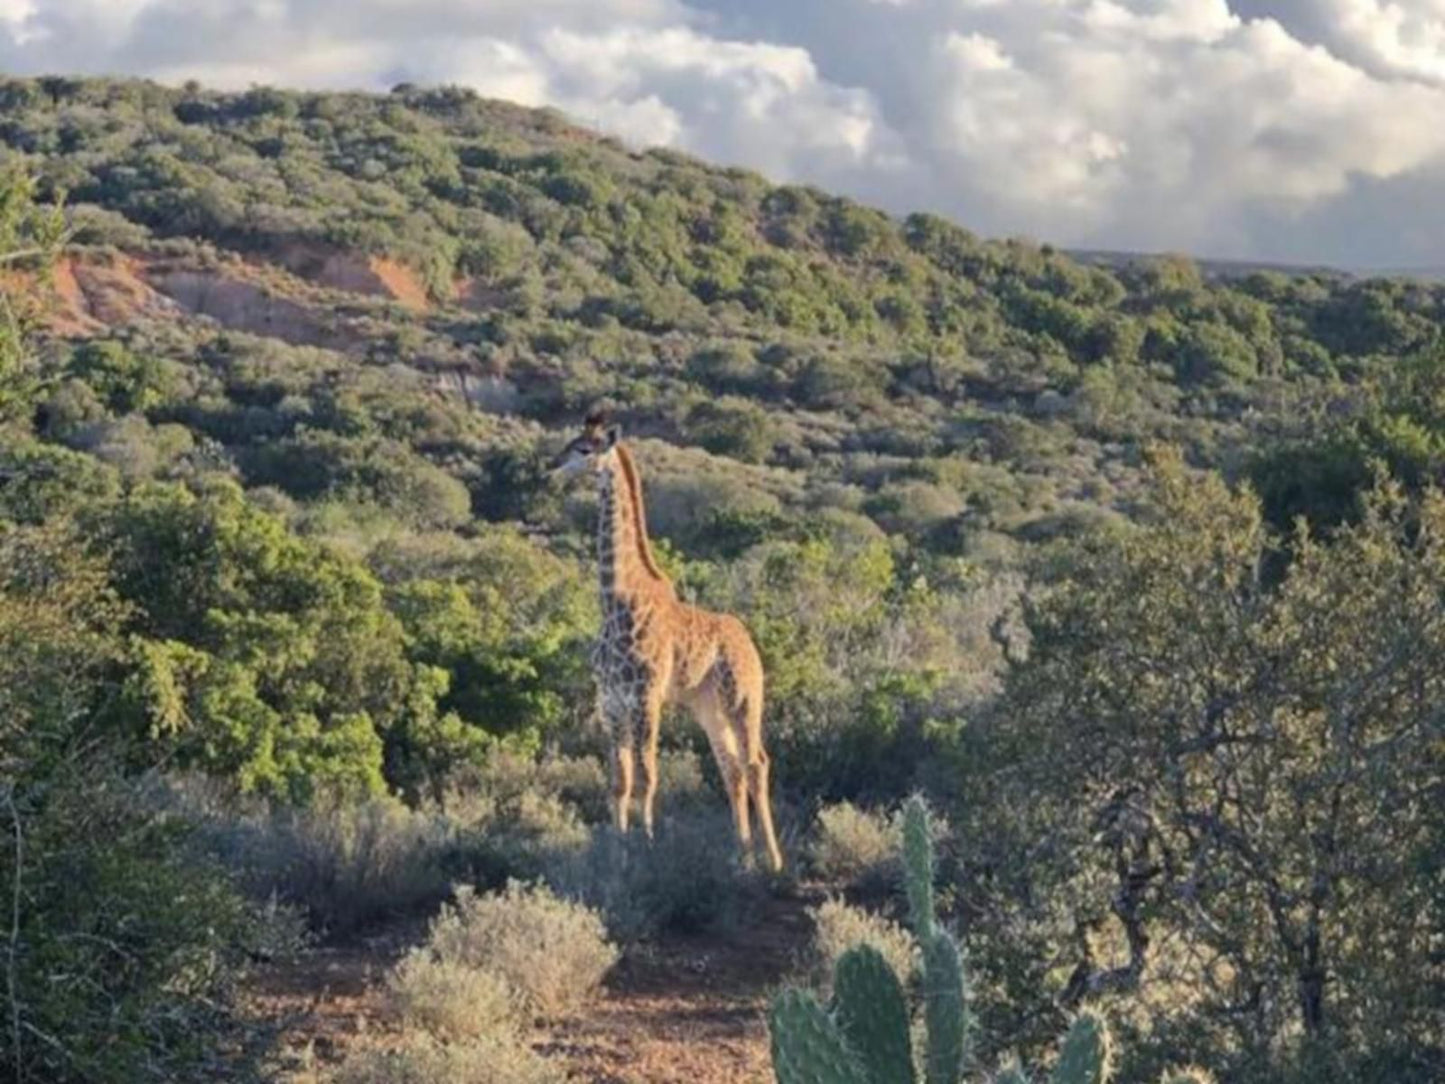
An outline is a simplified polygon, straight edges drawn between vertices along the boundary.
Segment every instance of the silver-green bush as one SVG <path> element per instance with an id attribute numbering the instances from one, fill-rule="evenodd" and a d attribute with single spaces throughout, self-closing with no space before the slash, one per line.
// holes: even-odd
<path id="1" fill-rule="evenodd" d="M 438 956 L 428 947 L 422 945 L 405 955 L 388 976 L 387 991 L 393 1007 L 404 1026 L 421 1028 L 439 1037 L 457 1039 L 509 1034 L 514 1033 L 519 1023 L 519 1000 L 508 983 L 497 971 Z"/>
<path id="2" fill-rule="evenodd" d="M 896 879 L 899 870 L 898 855 L 901 839 L 898 822 L 880 812 L 862 809 L 848 802 L 822 806 L 807 854 L 814 873 L 832 883 L 879 884 Z"/>
<path id="3" fill-rule="evenodd" d="M 903 926 L 873 912 L 850 905 L 838 899 L 831 899 L 809 911 L 816 926 L 810 953 L 809 967 L 812 980 L 823 987 L 829 982 L 839 959 L 847 950 L 858 945 L 868 945 L 879 952 L 902 981 L 908 982 L 918 969 L 919 951 L 915 937 Z"/>
<path id="4" fill-rule="evenodd" d="M 562 1067 L 548 1061 L 511 1036 L 497 1035 L 455 1043 L 442 1043 L 423 1035 L 409 1037 L 401 1046 L 391 1049 L 360 1049 L 351 1053 L 332 1077 L 333 1084 L 565 1084 L 568 1078 Z"/>
<path id="5" fill-rule="evenodd" d="M 431 926 L 426 947 L 439 961 L 492 971 L 502 978 L 531 1012 L 546 1015 L 564 1013 L 585 1003 L 598 989 L 605 975 L 618 958 L 618 951 L 607 939 L 605 926 L 598 914 L 583 904 L 561 898 L 544 885 L 527 885 L 513 881 L 502 891 L 479 896 L 466 887 L 458 890 L 455 904 L 445 905 Z"/>

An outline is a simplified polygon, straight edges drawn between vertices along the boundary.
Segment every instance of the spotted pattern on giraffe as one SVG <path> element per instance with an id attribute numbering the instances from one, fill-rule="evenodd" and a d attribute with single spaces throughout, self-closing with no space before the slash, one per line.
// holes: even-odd
<path id="1" fill-rule="evenodd" d="M 771 813 L 768 755 L 763 746 L 762 720 L 764 674 L 760 656 L 744 624 L 733 615 L 713 613 L 683 602 L 653 556 L 648 536 L 641 483 L 635 462 L 615 429 L 607 430 L 595 417 L 558 458 L 553 467 L 570 472 L 587 469 L 595 475 L 598 488 L 598 572 L 603 618 L 591 659 L 597 687 L 597 707 L 608 733 L 611 751 L 615 824 L 625 832 L 629 825 L 636 765 L 642 767 L 644 828 L 652 834 L 657 786 L 657 758 L 662 709 L 669 701 L 684 704 L 705 732 L 726 789 L 740 843 L 750 855 L 752 846 L 752 816 L 755 812 L 771 867 L 783 867 Z"/>

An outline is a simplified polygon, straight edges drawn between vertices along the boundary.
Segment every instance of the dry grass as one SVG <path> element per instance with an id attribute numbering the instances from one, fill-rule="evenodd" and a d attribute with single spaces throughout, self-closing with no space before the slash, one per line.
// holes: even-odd
<path id="1" fill-rule="evenodd" d="M 191 776 L 164 780 L 155 798 L 200 827 L 202 842 L 211 853 L 235 873 L 249 894 L 261 899 L 275 898 L 303 908 L 313 929 L 342 936 L 383 918 L 414 912 L 444 900 L 457 870 L 460 840 L 455 822 L 433 810 L 414 810 L 393 799 L 354 803 L 321 803 L 308 809 L 274 805 L 237 796 L 211 780 Z"/>
<path id="2" fill-rule="evenodd" d="M 697 932 L 724 929 L 736 924 L 756 887 L 755 880 L 741 867 L 731 825 L 721 812 L 696 813 L 663 818 L 652 841 L 637 831 L 623 839 L 610 829 L 596 829 L 587 848 L 561 856 L 547 867 L 545 878 L 563 896 L 581 901 L 596 909 L 604 918 L 611 936 L 628 943 L 668 932 Z"/>

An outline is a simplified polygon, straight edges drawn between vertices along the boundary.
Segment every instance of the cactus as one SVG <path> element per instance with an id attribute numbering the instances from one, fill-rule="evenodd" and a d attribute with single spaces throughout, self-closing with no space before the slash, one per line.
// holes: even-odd
<path id="1" fill-rule="evenodd" d="M 909 1014 L 902 983 L 879 952 L 868 946 L 857 946 L 844 953 L 835 966 L 832 1005 L 826 1010 L 810 993 L 786 988 L 773 1002 L 769 1020 L 774 1071 L 778 1084 L 918 1084 L 909 1035 Z M 913 927 L 922 948 L 921 994 L 926 1036 L 923 1079 L 928 1084 L 961 1084 L 968 1057 L 973 1022 L 967 1006 L 966 982 L 958 944 L 937 922 L 933 892 L 934 862 L 932 836 L 926 804 L 916 797 L 906 805 L 904 820 L 904 883 Z M 1051 1079 L 1052 1084 L 1107 1084 L 1112 1075 L 1112 1044 L 1106 1023 L 1097 1013 L 1081 1012 L 1064 1037 Z M 1167 1073 L 1160 1084 L 1214 1084 L 1208 1074 L 1194 1068 Z M 1004 1066 L 992 1078 L 993 1084 L 1029 1084 L 1029 1076 L 1015 1063 Z"/>
<path id="2" fill-rule="evenodd" d="M 871 946 L 861 945 L 848 950 L 836 963 L 834 983 L 834 1012 L 845 1038 L 857 1054 L 873 1084 L 916 1084 L 912 1061 L 908 1011 L 900 981 L 881 953 Z"/>
<path id="3" fill-rule="evenodd" d="M 774 1000 L 770 1015 L 771 1056 L 778 1084 L 874 1084 L 845 1040 L 836 1022 L 810 993 L 787 988 Z"/>
<path id="4" fill-rule="evenodd" d="M 926 804 L 916 796 L 905 805 L 903 824 L 904 882 L 913 929 L 920 943 L 926 943 L 932 936 L 936 922 L 934 902 L 934 865 L 932 832 Z"/>
<path id="5" fill-rule="evenodd" d="M 775 1001 L 770 1019 L 775 1073 L 780 1084 L 811 1084 L 815 1081 L 860 1080 L 868 1084 L 914 1084 L 917 1079 L 911 1051 L 908 1010 L 900 979 L 876 950 L 861 945 L 844 953 L 835 967 L 832 1015 L 805 994 L 787 989 Z M 925 1075 L 926 1084 L 961 1084 L 971 1027 L 959 948 L 951 935 L 937 928 L 933 892 L 934 864 L 932 830 L 923 800 L 914 797 L 906 806 L 904 820 L 905 891 L 908 897 L 913 927 L 923 949 L 922 993 L 926 1028 Z"/>
<path id="6" fill-rule="evenodd" d="M 1064 1039 L 1052 1078 L 1053 1084 L 1106 1084 L 1112 1073 L 1111 1057 L 1112 1053 L 1110 1036 L 1105 1022 L 1097 1014 L 1084 1012 L 1075 1019 Z"/>
<path id="7" fill-rule="evenodd" d="M 964 983 L 960 953 L 952 937 L 937 928 L 923 947 L 923 989 L 925 1020 L 927 1031 L 926 1084 L 958 1084 L 962 1077 L 970 1025 L 965 999 Z"/>
<path id="8" fill-rule="evenodd" d="M 1186 1067 L 1169 1071 L 1161 1080 L 1161 1084 L 1215 1084 L 1215 1078 L 1207 1071 L 1197 1067 Z"/>

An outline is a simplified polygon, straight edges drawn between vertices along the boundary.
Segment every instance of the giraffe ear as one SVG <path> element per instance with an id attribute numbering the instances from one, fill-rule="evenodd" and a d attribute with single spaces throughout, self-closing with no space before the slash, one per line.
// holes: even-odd
<path id="1" fill-rule="evenodd" d="M 612 425 L 606 431 L 606 441 L 609 448 L 614 446 L 620 441 L 622 434 L 622 430 L 620 425 Z"/>

